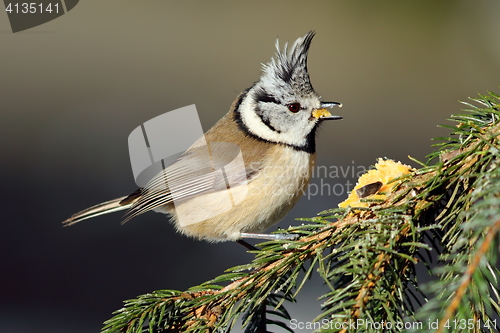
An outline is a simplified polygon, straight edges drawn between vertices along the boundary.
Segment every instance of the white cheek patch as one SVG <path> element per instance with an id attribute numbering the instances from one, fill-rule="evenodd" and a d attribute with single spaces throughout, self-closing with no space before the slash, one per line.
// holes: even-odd
<path id="1" fill-rule="evenodd" d="M 280 124 L 276 122 L 278 121 L 272 116 L 276 114 L 283 111 L 280 109 L 284 106 L 271 102 L 258 102 L 256 110 L 257 112 L 257 116 L 261 119 L 263 123 L 273 131 L 278 133 L 282 132 Z"/>
<path id="2" fill-rule="evenodd" d="M 314 125 L 313 123 L 307 122 L 307 126 L 300 126 L 297 122 L 296 126 L 291 126 L 290 130 L 286 132 L 278 132 L 273 130 L 263 122 L 261 118 L 255 111 L 257 105 L 254 101 L 252 92 L 249 92 L 242 103 L 239 108 L 241 119 L 248 131 L 258 137 L 268 141 L 279 143 L 283 143 L 295 146 L 304 146 L 306 143 L 306 137 L 309 133 Z M 278 109 L 276 112 L 280 112 Z"/>

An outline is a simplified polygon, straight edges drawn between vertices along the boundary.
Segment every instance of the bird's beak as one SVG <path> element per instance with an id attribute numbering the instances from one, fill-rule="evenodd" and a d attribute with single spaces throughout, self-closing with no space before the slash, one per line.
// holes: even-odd
<path id="1" fill-rule="evenodd" d="M 341 116 L 332 115 L 326 108 L 328 107 L 332 107 L 337 106 L 342 107 L 342 104 L 337 102 L 321 102 L 321 108 L 313 111 L 311 116 L 321 121 L 326 120 L 340 120 L 344 118 Z"/>

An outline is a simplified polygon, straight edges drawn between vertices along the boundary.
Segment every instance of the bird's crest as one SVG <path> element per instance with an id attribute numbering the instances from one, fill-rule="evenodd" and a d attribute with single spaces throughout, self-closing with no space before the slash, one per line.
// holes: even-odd
<path id="1" fill-rule="evenodd" d="M 296 40 L 288 50 L 288 43 L 284 43 L 283 51 L 280 51 L 279 40 L 276 41 L 277 52 L 275 57 L 270 60 L 267 64 L 263 64 L 263 73 L 261 81 L 271 85 L 281 90 L 287 86 L 291 86 L 294 91 L 306 95 L 314 92 L 307 69 L 307 61 L 308 51 L 315 32 L 311 31 L 304 36 Z"/>

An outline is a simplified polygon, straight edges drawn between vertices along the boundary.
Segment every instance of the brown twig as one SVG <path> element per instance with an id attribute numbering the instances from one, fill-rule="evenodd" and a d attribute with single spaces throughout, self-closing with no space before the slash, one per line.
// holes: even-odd
<path id="1" fill-rule="evenodd" d="M 448 307 L 446 308 L 444 317 L 440 320 L 438 329 L 435 333 L 440 333 L 444 331 L 444 326 L 452 317 L 459 305 L 461 300 L 465 293 L 472 279 L 472 275 L 476 270 L 479 265 L 482 258 L 490 247 L 491 243 L 500 229 L 500 218 L 492 225 L 478 250 L 474 256 L 465 273 L 462 278 L 462 281 L 459 286 Z"/>

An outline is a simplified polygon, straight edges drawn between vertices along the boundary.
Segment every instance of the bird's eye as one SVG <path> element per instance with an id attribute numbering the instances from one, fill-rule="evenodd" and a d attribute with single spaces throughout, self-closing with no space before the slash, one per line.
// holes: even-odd
<path id="1" fill-rule="evenodd" d="M 287 105 L 289 110 L 290 111 L 294 113 L 295 113 L 301 110 L 301 105 L 298 103 L 292 103 Z"/>

